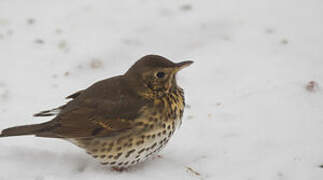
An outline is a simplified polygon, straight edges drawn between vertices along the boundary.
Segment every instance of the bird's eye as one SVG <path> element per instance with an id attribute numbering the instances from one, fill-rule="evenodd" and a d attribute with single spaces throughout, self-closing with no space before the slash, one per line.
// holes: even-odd
<path id="1" fill-rule="evenodd" d="M 163 78 L 165 75 L 165 73 L 163 72 L 159 72 L 155 75 L 159 78 Z"/>

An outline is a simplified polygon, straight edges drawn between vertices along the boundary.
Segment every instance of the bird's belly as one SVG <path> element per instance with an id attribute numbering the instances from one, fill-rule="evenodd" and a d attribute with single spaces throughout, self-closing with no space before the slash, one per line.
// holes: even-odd
<path id="1" fill-rule="evenodd" d="M 155 129 L 151 131 L 138 134 L 127 137 L 119 138 L 113 137 L 85 139 L 70 139 L 70 143 L 71 142 L 85 149 L 87 152 L 89 154 L 101 162 L 101 164 L 119 168 L 131 166 L 143 161 L 150 157 L 155 153 L 161 150 L 168 142 L 170 138 L 173 134 L 176 128 L 174 127 L 175 123 L 166 124 L 165 128 L 159 129 Z"/>

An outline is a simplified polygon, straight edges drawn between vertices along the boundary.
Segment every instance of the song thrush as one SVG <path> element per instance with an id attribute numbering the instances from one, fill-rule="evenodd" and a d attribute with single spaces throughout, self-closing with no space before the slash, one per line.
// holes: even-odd
<path id="1" fill-rule="evenodd" d="M 165 146 L 176 129 L 181 124 L 181 120 L 185 106 L 183 89 L 178 86 L 176 82 L 176 73 L 180 70 L 192 64 L 192 61 L 186 61 L 178 63 L 174 63 L 163 57 L 155 55 L 147 55 L 138 60 L 124 75 L 117 76 L 97 82 L 88 88 L 77 92 L 66 98 L 73 99 L 66 104 L 57 108 L 35 114 L 34 116 L 47 116 L 58 115 L 50 121 L 44 123 L 14 127 L 3 130 L 0 137 L 27 135 L 34 135 L 40 137 L 55 138 L 59 138 L 67 140 L 86 150 L 91 155 L 102 163 L 116 169 L 122 169 L 136 164 L 146 159 Z"/>

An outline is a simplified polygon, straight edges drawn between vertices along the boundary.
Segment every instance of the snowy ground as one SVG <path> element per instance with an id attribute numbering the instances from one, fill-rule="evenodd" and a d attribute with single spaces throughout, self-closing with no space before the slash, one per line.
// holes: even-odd
<path id="1" fill-rule="evenodd" d="M 34 119 L 31 114 L 57 106 L 65 102 L 64 97 L 99 80 L 125 72 L 134 61 L 147 54 L 159 54 L 176 61 L 191 59 L 195 61 L 194 65 L 180 73 L 178 77 L 179 84 L 185 88 L 187 103 L 191 106 L 185 110 L 183 125 L 165 149 L 160 153 L 162 157 L 147 162 L 121 173 L 113 172 L 102 166 L 76 146 L 60 140 L 28 137 L 5 138 L 0 140 L 0 180 L 23 179 L 43 180 L 132 179 L 204 179 L 227 180 L 323 180 L 323 168 L 318 167 L 323 164 L 323 24 L 323 2 L 318 0 L 244 0 L 164 1 L 130 0 L 125 1 L 89 0 L 31 0 L 27 1 L 9 0 L 0 0 L 0 129 L 15 125 L 42 122 L 47 118 Z M 315 81 L 313 86 L 307 84 L 311 81 Z"/>

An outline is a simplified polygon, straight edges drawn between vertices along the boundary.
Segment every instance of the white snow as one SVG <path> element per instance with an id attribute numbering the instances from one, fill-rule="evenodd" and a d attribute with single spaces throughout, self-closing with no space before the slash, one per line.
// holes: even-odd
<path id="1" fill-rule="evenodd" d="M 159 54 L 178 62 L 184 60 L 195 60 L 194 64 L 179 74 L 178 82 L 185 90 L 187 103 L 190 107 L 185 110 L 182 126 L 165 149 L 159 154 L 163 157 L 147 161 L 122 173 L 114 172 L 102 166 L 76 146 L 62 140 L 29 137 L 0 138 L 0 180 L 25 179 L 39 180 L 136 179 L 196 179 L 243 180 L 323 180 L 323 168 L 318 167 L 323 164 L 323 50 L 323 1 L 315 0 L 243 0 L 166 1 L 128 0 L 124 1 L 90 0 L 30 0 L 26 1 L 10 0 L 0 0 L 0 130 L 10 126 L 42 122 L 49 120 L 48 118 L 33 118 L 31 114 L 61 105 L 65 102 L 64 97 L 76 91 L 87 87 L 96 81 L 123 73 L 139 58 L 147 54 Z M 313 91 L 305 89 L 310 81 L 316 81 Z M 188 168 L 199 173 L 191 172 Z"/>

